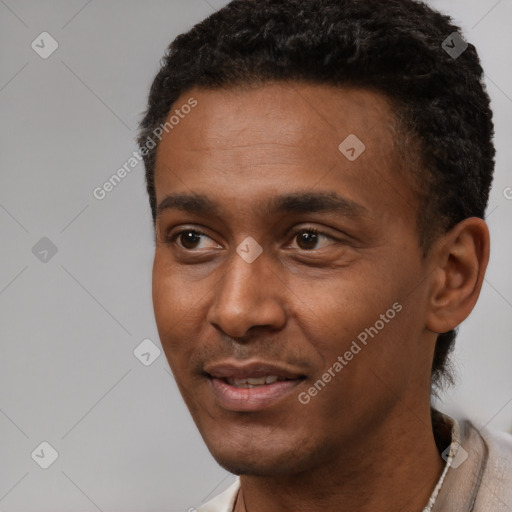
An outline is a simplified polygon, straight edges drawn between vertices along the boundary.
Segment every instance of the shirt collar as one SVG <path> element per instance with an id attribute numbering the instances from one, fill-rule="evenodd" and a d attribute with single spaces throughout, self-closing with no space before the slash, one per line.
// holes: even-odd
<path id="1" fill-rule="evenodd" d="M 443 485 L 444 481 L 449 469 L 457 459 L 457 455 L 461 446 L 460 441 L 460 426 L 457 420 L 437 411 L 436 411 L 438 418 L 446 424 L 451 426 L 451 443 L 441 454 L 442 458 L 446 461 L 442 474 L 435 487 L 423 512 L 431 512 Z"/>

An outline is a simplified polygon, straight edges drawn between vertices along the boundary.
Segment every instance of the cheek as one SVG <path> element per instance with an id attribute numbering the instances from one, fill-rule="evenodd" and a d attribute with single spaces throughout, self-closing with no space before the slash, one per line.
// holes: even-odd
<path id="1" fill-rule="evenodd" d="M 297 320 L 302 323 L 305 329 L 312 334 L 311 338 L 319 341 L 322 346 L 342 349 L 344 344 L 379 319 L 379 315 L 386 312 L 398 298 L 398 293 L 394 287 L 383 278 L 381 272 L 364 271 L 360 268 L 341 269 L 337 275 L 332 275 L 323 279 L 304 280 L 291 286 L 294 296 L 300 298 L 296 302 L 296 307 L 301 311 L 297 313 Z"/>
<path id="2" fill-rule="evenodd" d="M 341 371 L 335 372 L 337 376 L 333 389 L 339 385 L 346 386 L 357 386 L 359 393 L 367 387 L 368 376 L 372 374 L 371 370 L 385 376 L 387 381 L 394 377 L 387 374 L 407 365 L 407 360 L 413 356 L 415 342 L 405 344 L 402 340 L 410 340 L 417 330 L 413 322 L 408 301 L 406 303 L 400 279 L 391 272 L 384 272 L 384 269 L 369 264 L 358 268 L 341 270 L 337 276 L 326 279 L 316 279 L 309 282 L 309 288 L 305 287 L 305 281 L 291 286 L 295 293 L 301 300 L 295 301 L 296 306 L 295 315 L 305 338 L 309 340 L 311 351 L 316 353 L 316 363 L 317 378 L 334 365 L 340 355 L 346 362 Z M 308 290 L 307 294 L 298 295 L 299 289 Z"/>
<path id="3" fill-rule="evenodd" d="M 173 268 L 160 257 L 157 252 L 154 260 L 152 291 L 154 314 L 161 342 L 169 362 L 180 357 L 185 357 L 192 347 L 191 341 L 197 336 L 196 332 L 201 326 L 201 319 L 205 314 L 202 309 L 202 305 L 206 299 L 205 292 L 201 292 L 201 284 L 184 280 L 178 269 Z"/>

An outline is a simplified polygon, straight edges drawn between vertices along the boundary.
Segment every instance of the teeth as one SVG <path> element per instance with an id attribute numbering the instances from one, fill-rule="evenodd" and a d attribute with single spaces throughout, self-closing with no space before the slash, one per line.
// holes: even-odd
<path id="1" fill-rule="evenodd" d="M 231 386 L 242 388 L 252 388 L 258 386 L 275 383 L 279 380 L 286 380 L 283 378 L 279 378 L 276 376 L 265 376 L 257 378 L 248 378 L 242 379 L 232 378 L 228 378 L 227 381 Z"/>

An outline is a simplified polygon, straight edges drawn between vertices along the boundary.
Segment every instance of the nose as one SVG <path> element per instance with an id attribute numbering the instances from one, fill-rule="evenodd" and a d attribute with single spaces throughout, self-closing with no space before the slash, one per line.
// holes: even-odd
<path id="1" fill-rule="evenodd" d="M 215 298 L 208 312 L 207 321 L 225 334 L 233 338 L 243 338 L 251 328 L 264 327 L 273 330 L 279 330 L 283 328 L 286 322 L 286 311 L 284 305 L 284 292 L 285 286 L 270 267 L 270 264 L 263 254 L 250 264 L 236 253 L 229 260 L 223 275 L 216 284 Z"/>

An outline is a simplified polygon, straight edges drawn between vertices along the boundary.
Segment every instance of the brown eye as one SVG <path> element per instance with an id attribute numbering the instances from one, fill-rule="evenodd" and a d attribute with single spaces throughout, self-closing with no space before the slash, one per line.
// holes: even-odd
<path id="1" fill-rule="evenodd" d="M 196 248 L 197 243 L 199 242 L 202 235 L 203 234 L 193 230 L 182 231 L 182 232 L 178 233 L 177 237 L 181 242 L 182 247 L 186 249 L 192 249 Z"/>
<path id="2" fill-rule="evenodd" d="M 323 243 L 319 248 L 318 246 L 323 239 L 334 242 L 334 238 L 326 234 L 320 232 L 315 228 L 308 228 L 306 229 L 302 229 L 296 232 L 293 238 L 297 240 L 297 245 L 299 249 L 309 251 L 316 249 L 323 248 L 330 244 Z"/>
<path id="3" fill-rule="evenodd" d="M 201 249 L 206 249 L 219 248 L 219 245 L 215 243 L 213 239 L 204 232 L 198 229 L 184 229 L 176 233 L 169 235 L 165 240 L 166 245 L 176 246 L 184 250 L 194 252 Z"/>
<path id="4" fill-rule="evenodd" d="M 297 237 L 297 242 L 300 248 L 306 250 L 310 249 L 314 249 L 318 241 L 318 237 L 317 233 L 313 233 L 310 231 L 306 231 L 298 234 Z"/>

